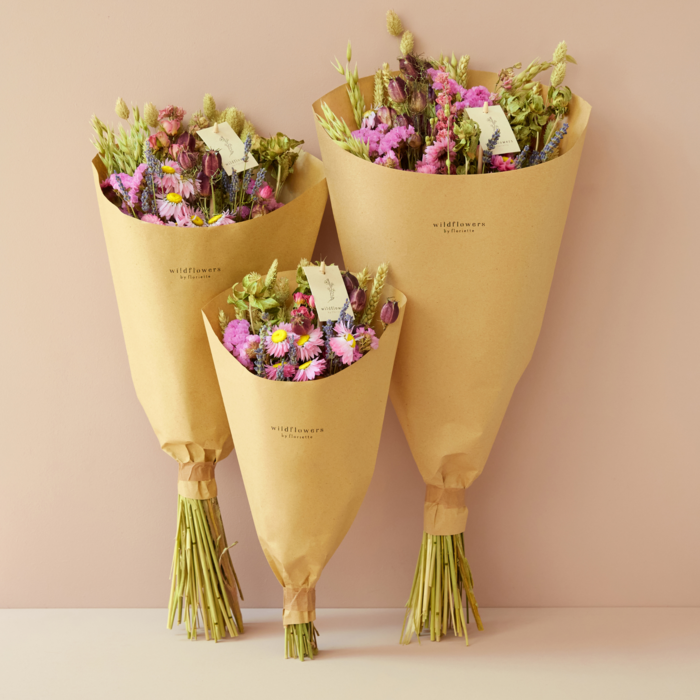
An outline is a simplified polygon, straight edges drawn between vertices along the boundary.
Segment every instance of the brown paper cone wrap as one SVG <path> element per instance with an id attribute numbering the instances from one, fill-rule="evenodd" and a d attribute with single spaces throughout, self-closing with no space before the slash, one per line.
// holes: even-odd
<path id="1" fill-rule="evenodd" d="M 268 268 L 274 256 L 285 269 L 296 266 L 301 257 L 311 257 L 328 196 L 322 162 L 307 153 L 302 153 L 282 193 L 285 206 L 263 217 L 226 226 L 200 229 L 162 226 L 146 223 L 124 214 L 103 195 L 99 183 L 106 175 L 98 156 L 93 161 L 94 179 L 133 382 L 139 398 L 163 450 L 183 465 L 218 462 L 230 453 L 233 444 L 201 318 L 201 307 L 216 294 L 252 270 Z M 179 493 L 192 498 L 209 498 L 217 494 L 213 474 L 199 486 L 193 486 L 199 479 L 180 479 Z"/>
<path id="2" fill-rule="evenodd" d="M 381 335 L 379 346 L 354 364 L 331 377 L 305 382 L 280 382 L 263 379 L 248 371 L 223 347 L 217 320 L 219 309 L 227 309 L 228 290 L 220 294 L 203 308 L 207 334 L 234 440 L 241 470 L 258 537 L 271 569 L 284 589 L 284 625 L 312 622 L 315 618 L 314 588 L 324 567 L 340 544 L 356 516 L 373 474 L 382 427 L 393 364 L 402 324 L 406 299 L 402 293 L 387 286 L 384 297 L 394 295 L 401 307 L 400 318 Z M 281 273 L 293 282 L 295 272 Z"/>
<path id="3" fill-rule="evenodd" d="M 317 131 L 345 266 L 360 270 L 368 261 L 385 260 L 391 264 L 392 280 L 411 300 L 395 365 L 390 395 L 414 457 L 427 486 L 424 528 L 431 535 L 452 535 L 463 531 L 468 513 L 459 491 L 467 488 L 482 472 L 514 389 L 531 358 L 540 330 L 588 124 L 590 105 L 575 95 L 568 116 L 569 130 L 561 145 L 562 155 L 552 161 L 523 170 L 477 176 L 443 176 L 391 170 L 363 160 L 339 148 L 317 122 Z M 321 114 L 321 100 L 354 129 L 354 118 L 344 84 L 314 103 L 315 113 Z M 469 71 L 470 85 L 482 84 L 493 90 L 496 74 Z M 359 80 L 367 105 L 372 101 L 373 76 Z"/>

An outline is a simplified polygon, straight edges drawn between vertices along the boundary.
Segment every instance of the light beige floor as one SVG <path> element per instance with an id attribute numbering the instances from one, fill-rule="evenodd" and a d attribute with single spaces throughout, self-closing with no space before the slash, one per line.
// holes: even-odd
<path id="1" fill-rule="evenodd" d="M 320 610 L 317 617 L 322 652 L 313 662 L 284 661 L 279 610 L 245 610 L 246 635 L 222 643 L 188 642 L 182 633 L 165 630 L 163 610 L 0 610 L 0 697 L 4 700 L 207 700 L 211 698 L 337 700 L 438 698 L 448 700 L 647 700 L 700 700 L 700 608 L 686 609 L 491 609 L 482 611 L 486 629 L 479 634 L 471 624 L 470 647 L 456 638 L 401 647 L 396 643 L 403 615 L 402 610 Z"/>

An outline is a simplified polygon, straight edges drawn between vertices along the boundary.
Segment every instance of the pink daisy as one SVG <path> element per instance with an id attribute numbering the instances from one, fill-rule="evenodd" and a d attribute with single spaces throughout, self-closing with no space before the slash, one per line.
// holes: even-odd
<path id="1" fill-rule="evenodd" d="M 185 207 L 188 212 L 189 208 L 181 195 L 175 192 L 170 192 L 170 193 L 157 197 L 158 212 L 164 219 L 182 218 L 185 212 L 181 212 Z"/>
<path id="2" fill-rule="evenodd" d="M 278 370 L 282 363 L 281 362 L 273 365 L 265 365 L 265 371 L 266 377 L 271 380 L 276 380 Z M 289 378 L 293 377 L 296 373 L 296 367 L 288 363 L 284 365 L 283 374 L 284 378 Z"/>
<path id="3" fill-rule="evenodd" d="M 231 213 L 227 209 L 221 213 L 209 218 L 207 222 L 209 226 L 221 226 L 233 223 L 235 222 Z"/>
<path id="4" fill-rule="evenodd" d="M 362 356 L 356 348 L 356 340 L 352 333 L 348 332 L 331 339 L 330 344 L 331 349 L 341 360 L 346 365 L 350 365 Z"/>
<path id="5" fill-rule="evenodd" d="M 181 167 L 176 161 L 168 160 L 161 165 L 161 172 L 159 175 L 160 186 L 167 192 L 176 192 L 180 193 L 180 186 L 181 180 L 180 176 L 181 172 Z"/>
<path id="6" fill-rule="evenodd" d="M 324 373 L 326 369 L 326 360 L 317 358 L 306 362 L 299 366 L 293 381 L 305 381 L 312 380 Z"/>
<path id="7" fill-rule="evenodd" d="M 321 329 L 314 328 L 307 334 L 296 337 L 295 343 L 297 347 L 297 355 L 302 362 L 306 362 L 317 356 L 321 351 L 323 344 L 323 339 Z"/>
<path id="8" fill-rule="evenodd" d="M 290 342 L 296 338 L 293 332 L 290 324 L 283 323 L 273 327 L 272 332 L 265 339 L 265 346 L 269 354 L 274 357 L 281 357 L 289 351 L 290 347 Z"/>
<path id="9" fill-rule="evenodd" d="M 147 213 L 141 216 L 141 220 L 148 223 L 156 224 L 160 225 L 164 225 L 162 220 L 154 214 Z"/>

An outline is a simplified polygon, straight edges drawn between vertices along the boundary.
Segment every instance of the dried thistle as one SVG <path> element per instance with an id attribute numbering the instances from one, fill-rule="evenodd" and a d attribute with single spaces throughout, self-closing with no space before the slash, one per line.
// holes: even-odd
<path id="1" fill-rule="evenodd" d="M 158 126 L 158 111 L 156 107 L 152 103 L 148 102 L 144 106 L 143 114 L 145 123 L 150 127 L 155 128 Z"/>
<path id="2" fill-rule="evenodd" d="M 550 79 L 552 87 L 559 87 L 563 82 L 565 78 L 566 74 L 566 62 L 559 62 L 552 71 Z"/>
<path id="3" fill-rule="evenodd" d="M 230 320 L 223 310 L 220 310 L 218 316 L 219 324 L 222 334 L 225 332 L 229 324 Z"/>
<path id="4" fill-rule="evenodd" d="M 566 41 L 561 41 L 558 45 L 554 52 L 552 62 L 558 64 L 566 61 L 568 48 Z"/>
<path id="5" fill-rule="evenodd" d="M 386 98 L 385 88 L 384 86 L 382 69 L 378 69 L 375 75 L 374 87 L 373 102 L 373 107 L 377 108 L 384 105 Z"/>
<path id="6" fill-rule="evenodd" d="M 125 120 L 129 120 L 130 113 L 127 105 L 123 99 L 120 97 L 116 100 L 115 111 L 118 117 Z"/>
<path id="7" fill-rule="evenodd" d="M 368 267 L 365 267 L 361 272 L 357 274 L 357 278 L 358 282 L 360 288 L 366 291 L 371 277 Z"/>
<path id="8" fill-rule="evenodd" d="M 243 113 L 235 107 L 231 107 L 222 112 L 223 120 L 230 125 L 234 132 L 238 135 L 240 135 L 245 123 L 245 117 Z"/>
<path id="9" fill-rule="evenodd" d="M 457 80 L 460 85 L 466 89 L 467 87 L 468 71 L 468 67 L 470 60 L 470 55 L 463 55 L 460 59 L 458 63 L 457 70 Z"/>
<path id="10" fill-rule="evenodd" d="M 400 46 L 400 50 L 403 56 L 413 53 L 414 45 L 414 37 L 413 33 L 406 29 L 403 34 L 401 39 Z"/>
<path id="11" fill-rule="evenodd" d="M 373 283 L 371 293 L 367 302 L 361 323 L 364 325 L 371 325 L 374 318 L 381 294 L 386 281 L 389 267 L 387 263 L 383 263 L 378 266 Z"/>
<path id="12" fill-rule="evenodd" d="M 393 9 L 386 12 L 386 24 L 388 33 L 393 36 L 400 36 L 404 32 L 404 28 L 400 19 L 397 13 Z"/>
<path id="13" fill-rule="evenodd" d="M 212 122 L 217 122 L 218 118 L 218 112 L 216 106 L 215 100 L 211 94 L 207 93 L 203 99 L 203 111 L 208 120 Z"/>

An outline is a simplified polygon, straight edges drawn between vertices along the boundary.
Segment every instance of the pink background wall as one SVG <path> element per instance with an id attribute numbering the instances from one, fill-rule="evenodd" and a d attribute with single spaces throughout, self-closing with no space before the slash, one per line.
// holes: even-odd
<path id="1" fill-rule="evenodd" d="M 470 491 L 467 548 L 482 606 L 700 605 L 700 507 L 698 264 L 700 248 L 694 214 L 698 185 L 698 160 L 693 151 L 699 103 L 696 85 L 697 43 L 691 32 L 700 17 L 696 2 L 530 1 L 489 3 L 403 1 L 395 5 L 423 52 L 470 52 L 474 69 L 493 69 L 549 54 L 563 37 L 580 64 L 569 68 L 567 83 L 593 105 L 593 115 L 542 334 L 531 365 L 517 388 L 485 473 Z M 2 56 L 2 322 L 2 506 L 0 510 L 0 607 L 165 606 L 175 521 L 176 465 L 161 452 L 132 387 L 91 178 L 90 114 L 112 121 L 115 98 L 198 109 L 205 91 L 244 110 L 262 133 L 281 130 L 306 140 L 309 151 L 318 155 L 310 104 L 341 81 L 328 62 L 352 40 L 362 75 L 398 53 L 396 41 L 383 31 L 383 4 L 364 0 L 342 5 L 319 0 L 255 3 L 148 3 L 125 0 L 119 3 L 74 2 L 12 5 L 4 9 Z M 321 606 L 402 606 L 408 594 L 422 526 L 423 486 L 394 413 L 389 406 L 373 484 L 355 524 L 318 585 Z M 279 606 L 282 596 L 257 543 L 234 455 L 217 470 L 226 525 L 248 606 Z M 316 253 L 337 261 L 339 251 L 329 210 Z"/>

